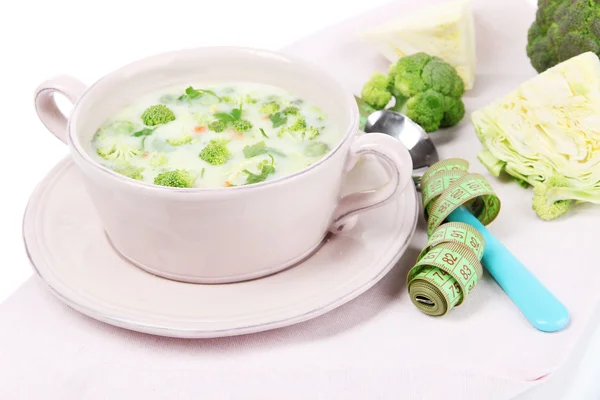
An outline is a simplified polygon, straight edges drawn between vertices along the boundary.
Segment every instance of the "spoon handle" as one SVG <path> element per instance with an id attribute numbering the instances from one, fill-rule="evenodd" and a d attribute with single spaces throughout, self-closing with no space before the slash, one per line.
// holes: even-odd
<path id="1" fill-rule="evenodd" d="M 481 233 L 486 243 L 485 251 L 482 259 L 482 263 L 510 298 L 534 327 L 543 332 L 555 332 L 564 328 L 569 323 L 569 313 L 563 304 L 497 239 L 488 230 L 479 220 L 463 207 L 458 207 L 447 219 L 452 222 L 463 222 L 471 225 Z"/>

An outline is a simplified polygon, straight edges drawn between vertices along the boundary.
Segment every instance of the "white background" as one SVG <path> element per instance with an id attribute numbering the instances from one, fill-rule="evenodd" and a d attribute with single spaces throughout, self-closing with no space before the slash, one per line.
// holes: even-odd
<path id="1" fill-rule="evenodd" d="M 0 17 L 0 119 L 3 125 L 0 141 L 0 249 L 3 253 L 0 268 L 0 303 L 32 275 L 21 240 L 21 218 L 30 193 L 51 167 L 67 154 L 67 147 L 46 131 L 35 114 L 32 97 L 35 87 L 45 79 L 60 73 L 70 74 L 89 84 L 121 65 L 150 54 L 183 48 L 210 45 L 233 45 L 248 46 L 275 50 L 306 35 L 386 2 L 382 0 L 304 0 L 300 1 L 248 0 L 164 0 L 160 1 L 108 0 L 97 2 L 82 0 L 4 0 Z M 569 384 L 568 392 L 562 397 L 537 395 L 530 398 L 600 399 L 600 388 L 593 378 L 600 373 L 600 335 L 597 334 L 583 364 L 573 364 L 567 368 L 575 377 L 561 379 L 559 375 L 554 381 L 566 380 Z"/>

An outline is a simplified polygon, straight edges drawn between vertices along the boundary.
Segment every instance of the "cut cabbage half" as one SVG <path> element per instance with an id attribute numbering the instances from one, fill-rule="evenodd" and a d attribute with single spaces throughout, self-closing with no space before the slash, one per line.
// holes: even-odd
<path id="1" fill-rule="evenodd" d="M 545 195 L 549 204 L 564 200 L 576 200 L 600 203 L 600 61 L 595 53 L 588 52 L 561 63 L 524 83 L 511 93 L 487 106 L 474 112 L 471 117 L 478 137 L 485 149 L 479 156 L 480 161 L 496 176 L 502 171 L 533 186 L 548 185 Z M 547 183 L 560 181 L 561 185 Z"/>

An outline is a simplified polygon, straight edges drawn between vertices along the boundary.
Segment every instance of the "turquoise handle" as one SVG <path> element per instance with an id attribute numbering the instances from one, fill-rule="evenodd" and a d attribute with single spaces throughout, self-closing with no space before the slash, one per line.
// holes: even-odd
<path id="1" fill-rule="evenodd" d="M 569 323 L 569 313 L 563 304 L 499 241 L 495 238 L 481 222 L 463 207 L 459 207 L 447 219 L 452 222 L 462 222 L 473 226 L 482 234 L 486 245 L 482 263 L 510 298 L 534 327 L 543 332 L 555 332 L 564 328 Z"/>

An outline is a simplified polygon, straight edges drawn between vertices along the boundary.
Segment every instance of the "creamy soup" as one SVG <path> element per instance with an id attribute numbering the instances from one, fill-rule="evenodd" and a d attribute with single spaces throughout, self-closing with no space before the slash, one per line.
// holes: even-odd
<path id="1" fill-rule="evenodd" d="M 103 123 L 92 140 L 92 157 L 99 163 L 129 178 L 164 186 L 179 187 L 228 187 L 252 184 L 270 180 L 296 172 L 318 161 L 342 139 L 340 133 L 319 107 L 280 88 L 261 84 L 232 82 L 228 84 L 176 87 L 149 94 L 128 105 Z"/>

